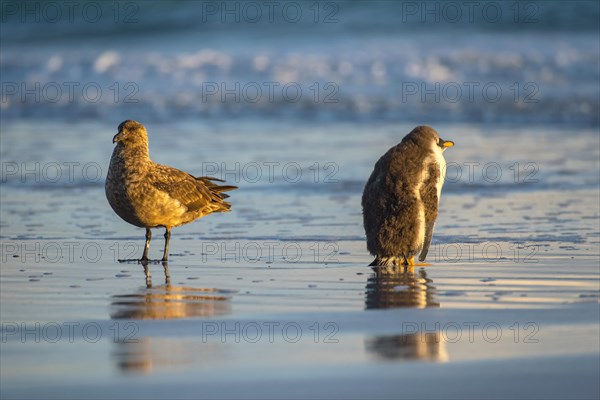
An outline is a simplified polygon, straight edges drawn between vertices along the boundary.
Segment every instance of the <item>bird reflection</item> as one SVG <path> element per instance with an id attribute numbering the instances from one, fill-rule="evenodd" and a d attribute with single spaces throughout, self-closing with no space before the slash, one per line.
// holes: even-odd
<path id="1" fill-rule="evenodd" d="M 225 315 L 231 313 L 231 307 L 228 301 L 236 291 L 212 288 L 200 288 L 171 285 L 167 261 L 162 262 L 165 275 L 165 285 L 153 286 L 148 262 L 142 262 L 146 279 L 146 288 L 135 293 L 116 295 L 112 296 L 111 306 L 113 310 L 111 314 L 111 319 L 173 319 L 195 317 L 209 317 Z"/>
<path id="2" fill-rule="evenodd" d="M 384 336 L 379 336 L 368 339 L 365 344 L 367 350 L 384 359 L 391 360 L 401 359 L 408 360 L 435 361 L 448 361 L 448 356 L 440 332 L 421 332 L 409 334 Z"/>
<path id="3" fill-rule="evenodd" d="M 167 262 L 163 262 L 166 284 L 153 286 L 148 262 L 143 263 L 147 286 L 133 293 L 114 295 L 111 299 L 111 319 L 155 320 L 176 319 L 199 317 L 209 318 L 227 315 L 232 313 L 230 299 L 237 291 L 221 289 L 171 285 Z M 129 321 L 119 325 L 122 334 L 131 334 L 122 340 L 116 342 L 113 357 L 118 368 L 126 372 L 139 373 L 148 373 L 157 368 L 172 368 L 185 365 L 197 361 L 197 354 L 203 354 L 204 359 L 221 358 L 215 354 L 222 350 L 204 342 L 200 345 L 195 341 L 186 340 L 182 338 L 169 338 L 150 336 L 142 336 L 138 326 L 135 322 Z M 133 325 L 136 329 L 131 331 Z"/>
<path id="4" fill-rule="evenodd" d="M 111 319 L 175 319 L 195 317 L 207 317 L 227 315 L 231 313 L 231 306 L 228 301 L 235 291 L 211 288 L 197 288 L 184 286 L 163 285 L 150 287 L 138 293 L 116 295 L 112 297 L 111 309 Z"/>
<path id="5" fill-rule="evenodd" d="M 435 290 L 432 279 L 428 278 L 425 269 L 421 268 L 415 273 L 414 267 L 407 266 L 393 273 L 377 272 L 369 278 L 366 286 L 365 309 L 404 308 L 402 307 L 419 308 L 440 307 L 434 296 Z M 378 336 L 367 339 L 365 343 L 366 349 L 377 356 L 389 360 L 402 359 L 407 360 L 446 361 L 448 357 L 443 339 L 439 331 L 424 331 L 422 326 L 412 322 L 405 321 L 402 325 L 404 330 L 411 332 L 397 335 Z"/>
<path id="6" fill-rule="evenodd" d="M 150 271 L 149 266 L 149 260 L 142 260 L 138 261 L 143 265 L 147 288 L 151 288 L 152 286 L 152 280 Z M 162 266 L 163 266 L 165 278 L 165 285 L 170 285 L 170 275 L 168 265 L 168 261 L 161 261 Z"/>
<path id="7" fill-rule="evenodd" d="M 369 278 L 366 287 L 366 309 L 372 309 L 406 307 L 426 308 L 427 307 L 439 307 L 439 303 L 435 301 L 433 293 L 435 289 L 432 285 L 432 280 L 428 278 L 425 269 L 420 269 L 416 275 L 413 267 L 404 267 L 400 271 L 393 273 L 377 273 Z"/>
<path id="8" fill-rule="evenodd" d="M 151 336 L 141 338 L 136 341 L 126 342 L 117 342 L 112 354 L 113 359 L 120 370 L 127 373 L 136 374 L 150 374 L 157 370 L 168 370 L 180 368 L 187 368 L 191 365 L 201 362 L 207 365 L 215 365 L 224 358 L 224 347 L 222 343 L 202 343 L 196 340 L 181 338 Z"/>

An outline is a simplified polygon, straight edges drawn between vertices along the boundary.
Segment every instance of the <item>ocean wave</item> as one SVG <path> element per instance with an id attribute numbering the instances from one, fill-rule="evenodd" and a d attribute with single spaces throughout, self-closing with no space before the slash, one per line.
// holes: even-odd
<path id="1" fill-rule="evenodd" d="M 420 120 L 440 121 L 572 123 L 598 125 L 600 104 L 594 87 L 598 87 L 597 54 L 585 49 L 566 49 L 555 54 L 510 52 L 491 54 L 475 50 L 465 50 L 443 55 L 416 54 L 406 58 L 392 50 L 386 55 L 339 55 L 316 54 L 302 57 L 298 54 L 256 54 L 250 57 L 205 48 L 193 53 L 183 52 L 173 56 L 154 52 L 133 57 L 123 52 L 109 50 L 95 56 L 54 54 L 35 60 L 17 59 L 4 55 L 0 60 L 3 73 L 1 110 L 4 118 L 81 118 L 138 115 L 150 120 L 187 117 L 218 118 L 234 118 L 239 116 L 282 117 L 316 120 Z"/>
<path id="2" fill-rule="evenodd" d="M 506 2 L 478 2 L 482 8 L 501 7 L 503 18 L 491 23 L 489 16 L 462 23 L 444 21 L 444 10 L 459 2 L 334 2 L 318 3 L 282 2 L 281 8 L 300 7 L 303 19 L 292 23 L 288 16 L 251 23 L 239 15 L 239 23 L 230 23 L 211 7 L 231 6 L 234 14 L 244 12 L 243 2 L 183 2 L 174 8 L 158 2 L 142 7 L 131 1 L 131 9 L 119 9 L 118 18 L 105 21 L 116 10 L 107 8 L 98 22 L 55 23 L 51 33 L 46 22 L 20 23 L 19 9 L 3 13 L 3 44 L 0 54 L 2 89 L 0 110 L 4 119 L 37 118 L 73 119 L 96 118 L 163 120 L 182 118 L 287 118 L 318 121 L 439 121 L 600 125 L 598 90 L 599 83 L 598 4 L 591 2 L 574 3 L 567 7 L 558 2 L 526 2 L 527 6 Z M 534 11 L 536 22 L 527 23 L 511 17 L 511 5 L 526 14 Z M 440 10 L 422 14 L 411 9 L 428 5 Z M 135 23 L 124 24 L 127 14 L 137 10 Z M 92 4 L 108 7 L 108 3 L 82 2 L 81 7 Z M 418 21 L 436 15 L 441 21 Z M 194 21 L 198 6 L 203 15 Z M 317 23 L 309 16 L 318 11 Z M 333 23 L 324 22 L 333 13 Z"/>

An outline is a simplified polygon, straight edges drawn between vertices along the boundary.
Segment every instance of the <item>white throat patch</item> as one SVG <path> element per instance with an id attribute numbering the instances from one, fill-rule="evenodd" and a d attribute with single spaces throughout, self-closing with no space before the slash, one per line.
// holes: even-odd
<path id="1" fill-rule="evenodd" d="M 438 204 L 440 199 L 443 183 L 444 184 L 446 172 L 446 163 L 445 159 L 443 155 L 443 149 L 434 142 L 432 148 L 434 155 L 434 160 L 440 168 L 440 177 L 436 185 L 437 189 L 438 201 Z"/>

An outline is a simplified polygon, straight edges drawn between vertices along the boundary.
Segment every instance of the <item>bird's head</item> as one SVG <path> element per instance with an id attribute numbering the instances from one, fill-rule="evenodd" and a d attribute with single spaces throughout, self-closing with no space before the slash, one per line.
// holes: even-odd
<path id="1" fill-rule="evenodd" d="M 410 140 L 416 143 L 420 147 L 427 149 L 432 149 L 437 152 L 438 151 L 444 152 L 448 148 L 454 146 L 454 141 L 449 141 L 443 140 L 435 130 L 429 126 L 418 126 L 412 130 L 407 137 Z"/>
<path id="2" fill-rule="evenodd" d="M 136 121 L 132 120 L 124 120 L 118 127 L 118 132 L 113 138 L 113 143 L 121 143 L 125 144 L 134 143 L 147 143 L 147 133 L 145 127 L 140 123 Z"/>

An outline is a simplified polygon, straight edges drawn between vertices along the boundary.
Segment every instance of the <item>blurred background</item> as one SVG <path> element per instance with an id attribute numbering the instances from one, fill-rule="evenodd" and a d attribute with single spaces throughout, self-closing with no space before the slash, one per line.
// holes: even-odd
<path id="1" fill-rule="evenodd" d="M 115 127 L 125 117 L 156 122 L 186 119 L 216 120 L 238 118 L 280 119 L 305 121 L 398 122 L 454 122 L 598 126 L 599 119 L 598 30 L 600 6 L 596 1 L 483 1 L 477 2 L 351 1 L 296 2 L 180 1 L 57 2 L 7 1 L 2 4 L 2 45 L 0 56 L 2 87 L 2 121 L 21 119 L 53 119 L 72 122 L 84 119 L 110 120 Z"/>

